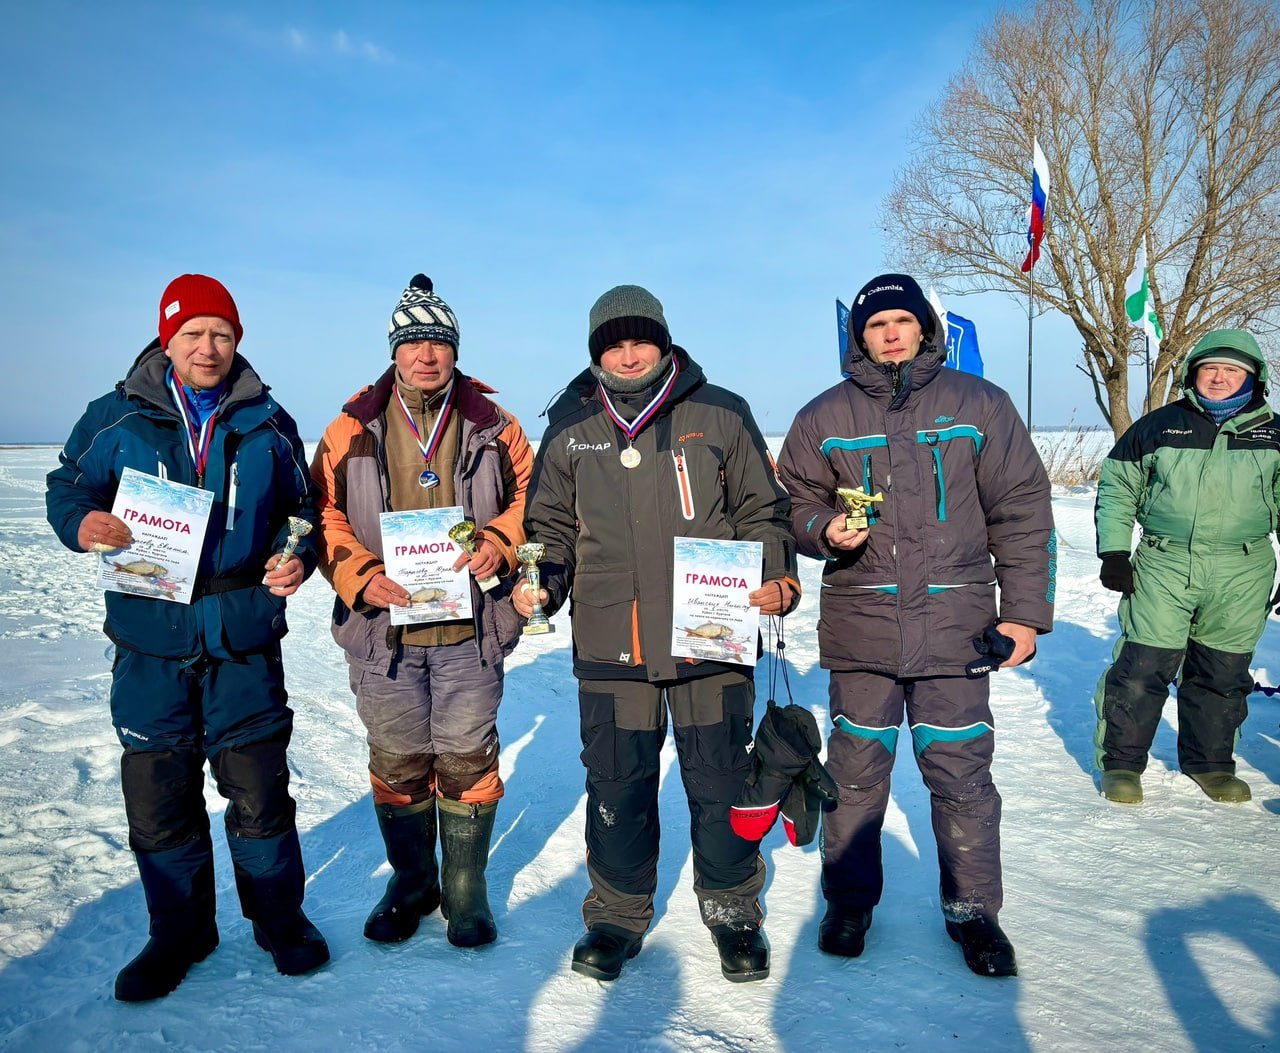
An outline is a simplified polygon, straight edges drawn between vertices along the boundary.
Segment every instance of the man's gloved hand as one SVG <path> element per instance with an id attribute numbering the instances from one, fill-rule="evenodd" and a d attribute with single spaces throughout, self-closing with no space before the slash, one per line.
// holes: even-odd
<path id="1" fill-rule="evenodd" d="M 998 631 L 993 622 L 985 628 L 981 637 L 973 641 L 974 648 L 981 657 L 969 662 L 965 668 L 966 677 L 972 679 L 980 678 L 998 670 L 1013 654 L 1016 644 L 1012 638 Z"/>
<path id="2" fill-rule="evenodd" d="M 786 834 L 792 845 L 803 846 L 812 842 L 817 833 L 820 821 L 821 812 L 833 807 L 839 796 L 838 784 L 815 756 L 810 762 L 807 768 L 793 781 L 791 789 L 784 799 L 781 807 Z"/>
<path id="3" fill-rule="evenodd" d="M 1134 580 L 1132 566 L 1129 553 L 1111 552 L 1100 555 L 1102 562 L 1099 577 L 1102 584 L 1109 590 L 1128 595 L 1134 593 Z"/>

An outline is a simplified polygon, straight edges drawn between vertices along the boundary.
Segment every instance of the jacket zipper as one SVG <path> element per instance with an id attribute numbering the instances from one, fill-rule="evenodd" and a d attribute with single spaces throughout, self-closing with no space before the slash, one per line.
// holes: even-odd
<path id="1" fill-rule="evenodd" d="M 238 469 L 238 462 L 232 461 L 227 503 L 227 516 L 226 529 L 229 533 L 234 529 L 237 493 L 239 484 Z"/>

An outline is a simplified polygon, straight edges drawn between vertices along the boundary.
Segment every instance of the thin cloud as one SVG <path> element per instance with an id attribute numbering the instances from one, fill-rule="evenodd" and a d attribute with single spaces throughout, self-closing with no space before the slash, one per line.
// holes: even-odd
<path id="1" fill-rule="evenodd" d="M 286 41 L 290 50 L 297 54 L 312 57 L 334 56 L 355 58 L 377 64 L 393 64 L 396 58 L 390 51 L 370 41 L 352 37 L 346 30 L 341 29 L 325 34 L 310 33 L 296 27 L 289 27 L 286 31 Z"/>

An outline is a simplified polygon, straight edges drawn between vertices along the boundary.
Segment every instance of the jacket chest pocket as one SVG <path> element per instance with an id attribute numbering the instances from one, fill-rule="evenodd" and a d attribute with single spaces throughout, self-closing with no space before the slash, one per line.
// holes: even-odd
<path id="1" fill-rule="evenodd" d="M 728 505 L 725 492 L 725 472 L 723 455 L 717 448 L 703 445 L 683 445 L 674 448 L 668 453 L 672 468 L 674 506 L 683 520 L 687 522 L 704 519 L 713 514 L 724 515 Z"/>

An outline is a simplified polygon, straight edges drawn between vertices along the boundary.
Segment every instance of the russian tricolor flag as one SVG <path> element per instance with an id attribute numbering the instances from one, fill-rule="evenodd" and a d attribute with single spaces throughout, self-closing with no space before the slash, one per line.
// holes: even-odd
<path id="1" fill-rule="evenodd" d="M 1044 221 L 1049 185 L 1049 174 L 1047 162 L 1037 142 L 1033 137 L 1033 162 L 1030 205 L 1028 219 L 1028 229 L 1026 237 L 1029 247 L 1027 255 L 1021 266 L 1022 273 L 1029 272 L 1040 257 L 1040 247 L 1044 231 Z"/>

